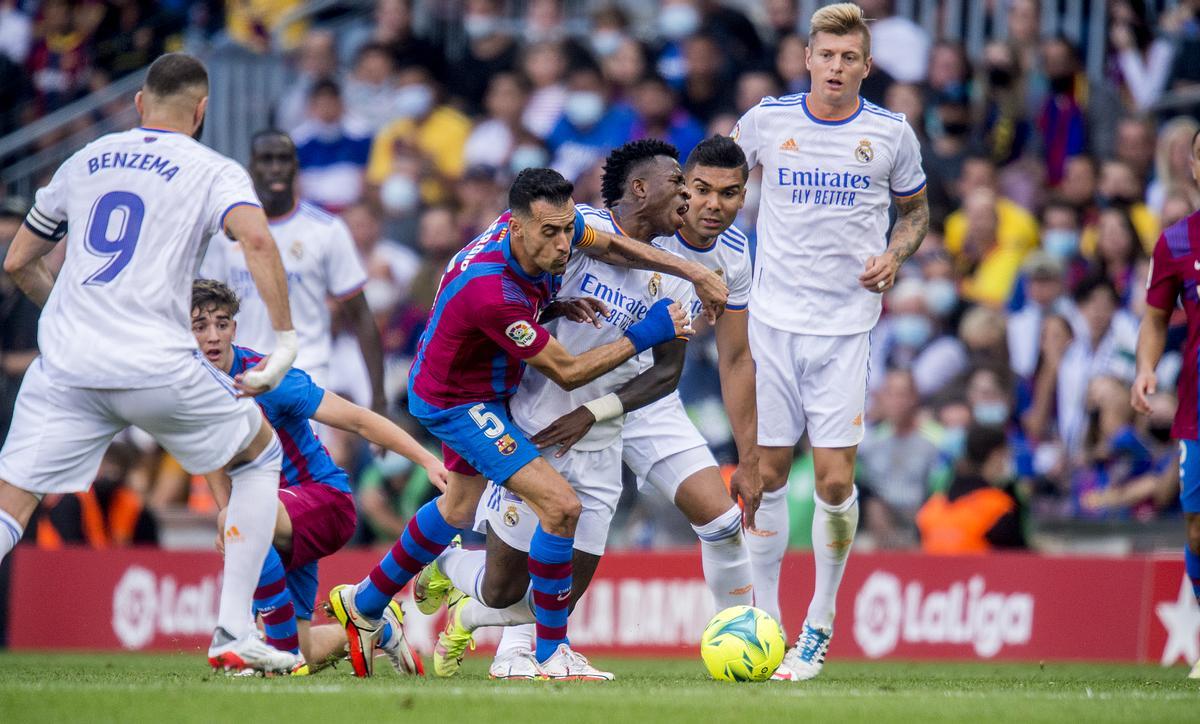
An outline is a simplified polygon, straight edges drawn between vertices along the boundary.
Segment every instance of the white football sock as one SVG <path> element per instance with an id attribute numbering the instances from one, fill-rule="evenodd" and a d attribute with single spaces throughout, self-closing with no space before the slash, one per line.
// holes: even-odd
<path id="1" fill-rule="evenodd" d="M 855 535 L 859 517 L 858 492 L 855 486 L 849 498 L 836 506 L 829 505 L 814 493 L 816 505 L 812 530 L 812 541 L 815 564 L 815 583 L 813 596 L 806 619 L 811 626 L 832 629 L 836 605 L 836 596 Z"/>
<path id="2" fill-rule="evenodd" d="M 750 555 L 742 533 L 742 517 L 740 508 L 734 505 L 722 515 L 702 526 L 692 526 L 701 542 L 702 567 L 705 580 L 713 596 L 717 611 L 737 605 L 753 605 L 753 575 L 750 564 Z"/>
<path id="3" fill-rule="evenodd" d="M 482 601 L 481 589 L 486 562 L 486 552 L 482 550 L 471 550 L 455 547 L 446 549 L 437 559 L 438 566 L 441 570 L 451 581 L 453 585 L 461 591 L 477 601 Z"/>
<path id="4" fill-rule="evenodd" d="M 497 659 L 519 653 L 529 653 L 533 651 L 536 632 L 536 624 L 530 623 L 525 625 L 510 626 L 505 628 L 498 646 L 496 655 Z"/>
<path id="5" fill-rule="evenodd" d="M 754 605 L 766 612 L 782 624 L 779 600 L 779 583 L 782 561 L 788 545 L 789 532 L 789 517 L 787 503 L 788 487 L 786 483 L 781 489 L 764 493 L 755 518 L 757 529 L 745 532 L 753 575 Z"/>
<path id="6" fill-rule="evenodd" d="M 4 510 L 0 510 L 0 563 L 13 550 L 24 534 L 24 527 L 20 525 L 16 519 Z"/>
<path id="7" fill-rule="evenodd" d="M 255 625 L 251 614 L 253 597 L 267 552 L 272 543 L 278 505 L 278 491 L 282 457 L 282 451 L 278 438 L 273 435 L 270 445 L 254 460 L 230 470 L 232 485 L 225 523 L 224 568 L 217 623 L 237 640 L 250 633 Z"/>
<path id="8" fill-rule="evenodd" d="M 527 592 L 526 596 L 516 603 L 502 609 L 496 609 L 488 607 L 475 598 L 471 598 L 465 603 L 459 620 L 463 627 L 470 631 L 474 631 L 479 628 L 491 626 L 503 626 L 510 627 L 535 622 L 535 617 L 530 600 L 532 596 Z"/>

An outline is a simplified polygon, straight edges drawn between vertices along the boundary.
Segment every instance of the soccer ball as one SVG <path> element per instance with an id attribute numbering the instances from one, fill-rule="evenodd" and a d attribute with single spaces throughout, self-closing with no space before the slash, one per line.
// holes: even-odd
<path id="1" fill-rule="evenodd" d="M 713 678 L 722 681 L 763 681 L 769 679 L 781 663 L 785 650 L 785 641 L 781 627 L 770 615 L 758 608 L 743 605 L 725 609 L 714 616 L 703 633 L 700 646 L 702 659 Z"/>

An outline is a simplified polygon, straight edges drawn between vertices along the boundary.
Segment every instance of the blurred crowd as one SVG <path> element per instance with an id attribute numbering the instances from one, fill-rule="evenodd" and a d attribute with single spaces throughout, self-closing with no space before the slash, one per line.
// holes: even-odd
<path id="1" fill-rule="evenodd" d="M 1199 209 L 1196 108 L 1161 100 L 1200 87 L 1200 1 L 1182 0 L 1167 13 L 1137 0 L 1108 0 L 1107 37 L 1085 39 L 1104 47 L 1104 76 L 1099 82 L 1084 73 L 1082 45 L 1042 30 L 1039 0 L 1003 0 L 1006 40 L 986 43 L 977 55 L 894 13 L 888 0 L 860 0 L 872 22 L 874 67 L 862 90 L 867 99 L 906 115 L 922 145 L 932 216 L 931 232 L 885 300 L 885 314 L 873 337 L 868 424 L 857 477 L 865 502 L 865 539 L 880 547 L 912 547 L 960 500 L 986 489 L 1007 495 L 1002 539 L 1019 547 L 1032 520 L 1075 519 L 1145 520 L 1178 514 L 1176 451 L 1169 438 L 1183 329 L 1173 330 L 1151 416 L 1134 416 L 1128 400 L 1149 254 L 1162 228 Z M 565 3 L 555 0 L 378 1 L 367 17 L 324 15 L 279 25 L 302 2 L 117 2 L 0 0 L 0 94 L 22 102 L 1 104 L 0 132 L 44 113 L 149 60 L 165 48 L 236 43 L 255 52 L 285 53 L 295 72 L 262 122 L 292 134 L 300 157 L 299 194 L 346 220 L 370 274 L 365 292 L 385 342 L 390 413 L 401 420 L 407 368 L 446 261 L 502 211 L 508 182 L 521 168 L 550 165 L 576 183 L 576 201 L 598 205 L 604 155 L 625 141 L 654 136 L 675 144 L 682 158 L 706 135 L 725 134 L 760 98 L 807 91 L 802 20 L 795 0 L 740 3 L 715 0 L 662 0 L 651 24 L 630 3 Z M 325 442 L 358 482 L 365 540 L 391 539 L 432 489 L 402 459 L 375 459 L 362 442 L 333 433 Z M 203 490 L 163 453 L 141 453 L 136 435 L 106 461 L 106 474 L 127 479 L 149 511 L 206 506 Z M 720 395 L 712 335 L 695 339 L 681 389 L 689 411 L 723 463 L 736 458 Z M 695 536 L 667 502 L 629 494 L 614 529 L 617 547 L 689 543 Z M 0 398 L 8 405 L 34 347 L 29 305 L 0 278 Z M 364 404 L 371 393 L 352 330 L 338 330 L 330 387 Z M 806 545 L 812 504 L 811 457 L 799 455 L 792 477 L 793 542 Z M 754 175 L 739 227 L 754 239 L 759 180 Z M 22 212 L 20 200 L 8 199 L 0 210 L 0 239 L 8 239 Z M 432 13 L 440 22 L 418 23 L 418 13 Z"/>

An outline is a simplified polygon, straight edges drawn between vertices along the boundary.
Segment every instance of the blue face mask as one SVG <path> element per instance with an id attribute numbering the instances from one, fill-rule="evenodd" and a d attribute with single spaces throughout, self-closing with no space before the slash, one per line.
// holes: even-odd
<path id="1" fill-rule="evenodd" d="M 960 458 L 965 449 L 966 433 L 966 429 L 961 427 L 947 427 L 944 431 L 940 446 L 943 453 L 954 459 Z"/>
<path id="2" fill-rule="evenodd" d="M 1003 425 L 1008 421 L 1009 415 L 1009 408 L 1007 403 L 1002 401 L 994 401 L 990 402 L 983 402 L 977 403 L 972 406 L 972 414 L 976 423 L 987 426 L 999 426 Z"/>
<path id="3" fill-rule="evenodd" d="M 896 342 L 902 346 L 915 349 L 924 345 L 930 338 L 932 331 L 930 321 L 925 317 L 918 314 L 900 314 L 893 319 L 893 332 Z"/>
<path id="4" fill-rule="evenodd" d="M 1079 245 L 1080 234 L 1077 230 L 1063 229 L 1050 229 L 1044 231 L 1042 235 L 1042 245 L 1047 254 L 1064 261 L 1071 259 L 1076 255 Z"/>
<path id="5" fill-rule="evenodd" d="M 936 317 L 943 318 L 950 314 L 958 304 L 958 294 L 954 283 L 945 279 L 934 279 L 926 282 L 924 293 L 926 303 L 929 309 Z"/>

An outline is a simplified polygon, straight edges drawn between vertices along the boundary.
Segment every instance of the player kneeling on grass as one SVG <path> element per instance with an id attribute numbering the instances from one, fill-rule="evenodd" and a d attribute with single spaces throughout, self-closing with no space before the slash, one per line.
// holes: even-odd
<path id="1" fill-rule="evenodd" d="M 302 654 L 313 669 L 342 656 L 347 639 L 343 628 L 335 624 L 311 627 L 318 582 L 318 561 L 344 547 L 356 528 L 356 512 L 347 474 L 335 464 L 312 430 L 309 419 L 356 434 L 423 465 L 435 485 L 444 489 L 447 474 L 443 464 L 412 437 L 385 418 L 316 385 L 305 371 L 292 367 L 276 388 L 255 398 L 282 443 L 284 453 L 273 547 L 268 551 L 254 596 L 254 615 L 262 617 L 267 643 L 278 649 Z M 229 376 L 254 367 L 261 358 L 257 352 L 232 344 L 237 328 L 238 297 L 228 286 L 210 279 L 193 282 L 192 307 L 192 331 L 204 357 Z M 400 606 L 394 601 L 384 613 L 387 624 L 380 646 L 398 672 L 405 674 L 421 673 L 421 666 L 404 639 Z M 208 475 L 215 491 L 228 491 L 226 476 L 218 473 Z M 292 673 L 309 673 L 309 665 L 302 663 Z"/>
<path id="2" fill-rule="evenodd" d="M 585 386 L 568 392 L 538 373 L 526 374 L 510 404 L 513 419 L 523 430 L 538 431 L 531 439 L 543 449 L 543 457 L 571 483 L 583 506 L 574 540 L 572 606 L 586 590 L 602 556 L 612 518 L 621 494 L 622 429 L 628 414 L 668 395 L 677 385 L 685 354 L 686 339 L 671 339 L 653 347 L 653 362 L 641 355 Z M 413 593 L 422 611 L 434 611 L 451 592 L 451 582 L 468 596 L 453 595 L 447 626 L 435 646 L 434 669 L 441 676 L 454 675 L 476 627 L 533 623 L 535 609 L 547 605 L 544 595 L 531 588 L 526 563 L 537 524 L 532 508 L 514 492 L 492 484 L 482 500 L 477 523 L 487 520 L 488 551 L 449 550 L 419 577 Z M 674 147 L 660 141 L 643 139 L 618 148 L 607 158 L 603 182 L 607 210 L 578 206 L 590 229 L 624 235 L 643 241 L 673 234 L 681 226 L 689 198 Z M 568 350 L 582 349 L 620 336 L 662 298 L 674 298 L 694 314 L 700 311 L 693 289 L 685 280 L 610 264 L 580 255 L 572 258 L 563 277 L 561 294 L 567 297 L 596 296 L 612 305 L 593 326 L 550 322 L 550 327 Z M 564 678 L 607 681 L 613 675 L 596 670 L 584 661 L 566 677 L 539 666 L 532 653 L 533 631 L 523 626 L 519 632 L 509 628 L 490 674 L 495 678 Z M 719 494 L 730 507 L 718 477 Z"/>

